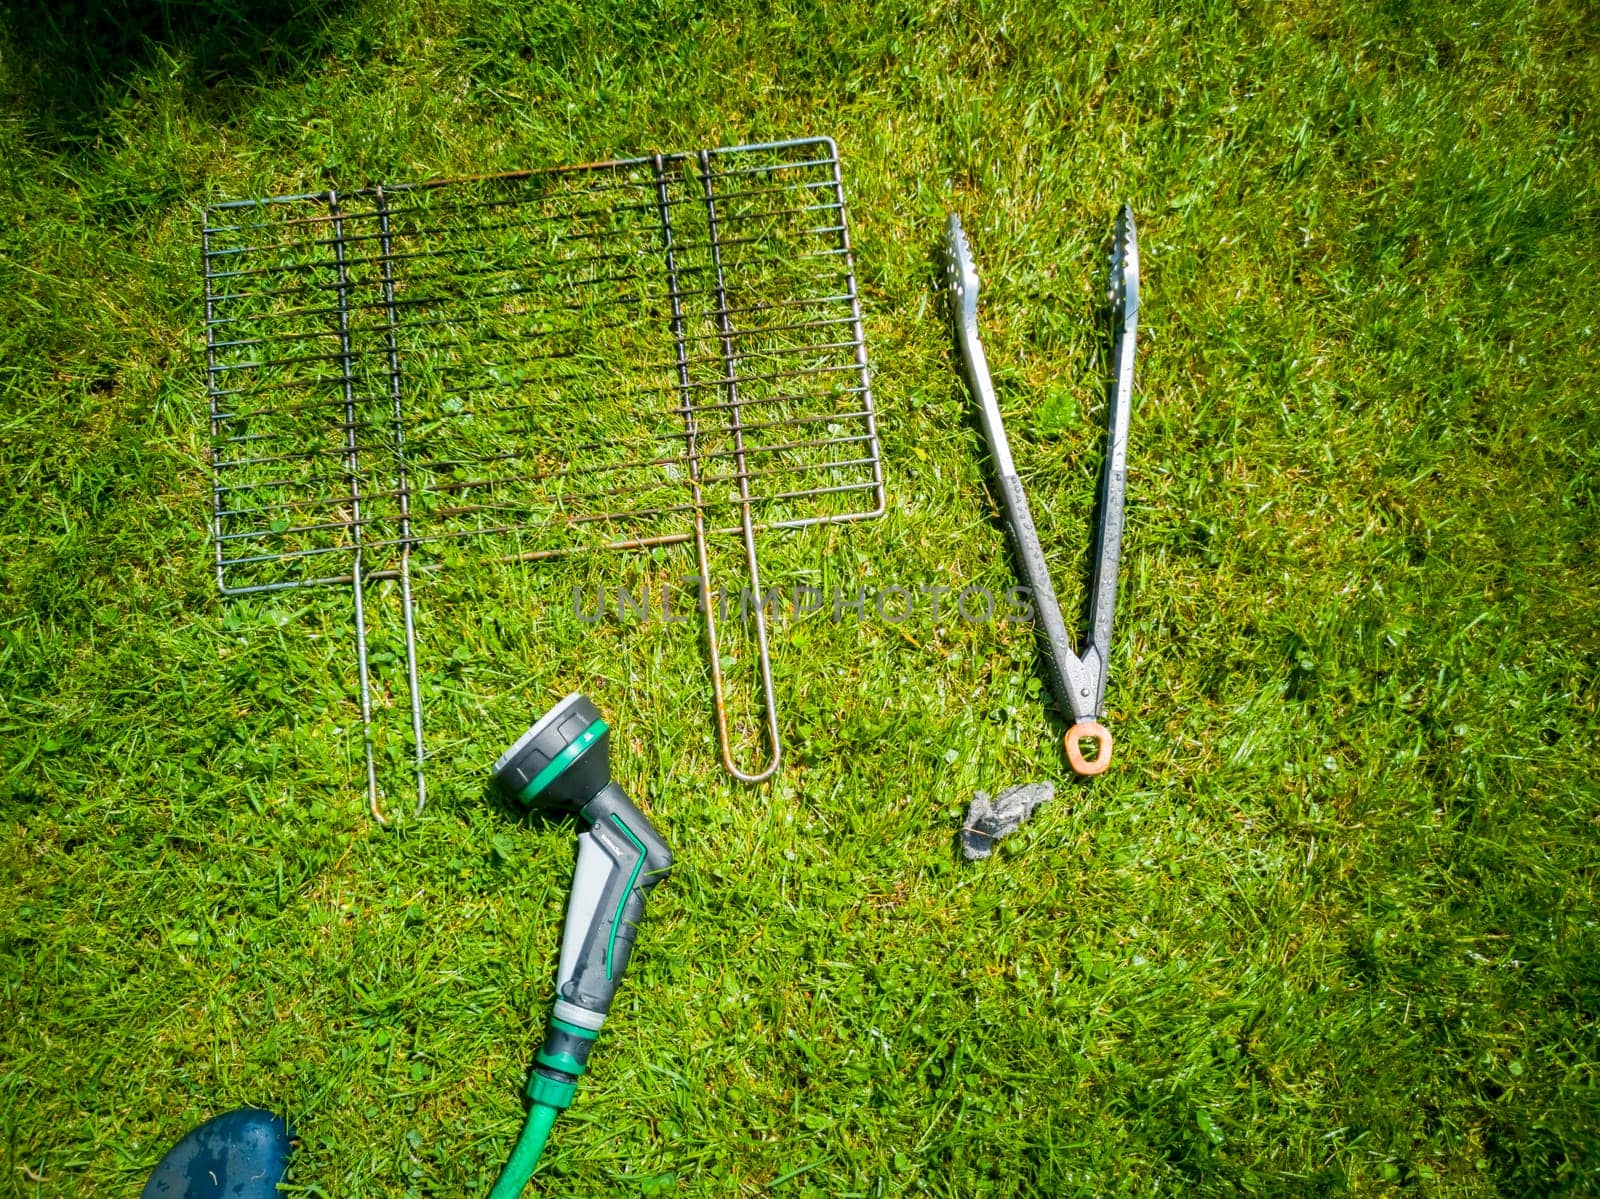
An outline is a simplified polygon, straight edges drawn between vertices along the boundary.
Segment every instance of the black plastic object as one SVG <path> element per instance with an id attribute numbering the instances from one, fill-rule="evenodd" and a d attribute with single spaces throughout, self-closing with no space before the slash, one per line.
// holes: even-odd
<path id="1" fill-rule="evenodd" d="M 242 1108 L 219 1115 L 190 1131 L 158 1164 L 141 1191 L 141 1199 L 277 1199 L 279 1183 L 283 1180 L 293 1145 L 286 1120 L 262 1109 Z"/>

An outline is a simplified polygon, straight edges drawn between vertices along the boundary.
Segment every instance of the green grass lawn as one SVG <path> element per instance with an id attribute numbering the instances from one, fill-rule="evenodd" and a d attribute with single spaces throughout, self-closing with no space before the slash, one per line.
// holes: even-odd
<path id="1" fill-rule="evenodd" d="M 186 1127 L 245 1102 L 286 1113 L 304 1138 L 288 1193 L 320 1197 L 483 1194 L 522 1124 L 522 1087 L 546 1013 L 572 856 L 572 829 L 528 823 L 487 796 L 488 764 L 551 700 L 581 686 L 613 722 L 617 775 L 677 851 L 577 1104 L 561 1121 L 532 1192 L 543 1195 L 1519 1195 L 1600 1193 L 1600 710 L 1600 352 L 1600 23 L 1591 7 L 1389 2 L 1379 6 L 756 4 L 729 16 L 695 4 L 347 3 L 96 3 L 0 7 L 0 1195 L 128 1195 Z M 1122 198 L 1138 213 L 1145 272 L 1119 629 L 1108 699 L 1117 762 L 1094 782 L 1070 780 L 1028 632 L 946 619 L 787 622 L 773 636 L 788 763 L 770 786 L 740 788 L 721 772 L 696 626 L 579 623 L 570 590 L 682 577 L 688 549 L 463 570 L 418 583 L 433 801 L 388 832 L 367 818 L 346 597 L 334 592 L 222 603 L 210 565 L 198 229 L 202 202 L 817 134 L 840 143 L 884 442 L 889 511 L 875 522 L 765 537 L 767 576 L 833 588 L 1010 583 L 1013 575 L 982 446 L 939 308 L 937 246 L 946 210 L 962 212 L 985 279 L 980 315 L 1019 466 L 1068 608 L 1082 595 L 1103 410 L 1102 242 Z M 1045 777 L 1060 794 L 987 863 L 960 863 L 955 838 L 971 792 Z M 382 768 L 393 793 L 406 787 L 395 594 L 373 588 Z M 749 645 L 730 644 L 730 677 L 749 695 Z"/>

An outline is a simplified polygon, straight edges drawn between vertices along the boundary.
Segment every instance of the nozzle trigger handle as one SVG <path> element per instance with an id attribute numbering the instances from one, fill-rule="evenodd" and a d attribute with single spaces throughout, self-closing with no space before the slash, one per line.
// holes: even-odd
<path id="1" fill-rule="evenodd" d="M 579 837 L 579 852 L 563 937 L 556 998 L 601 1017 L 609 1010 L 617 986 L 627 966 L 648 892 L 669 874 L 673 854 L 647 819 L 634 807 L 616 783 L 609 783 L 580 813 L 589 826 Z"/>

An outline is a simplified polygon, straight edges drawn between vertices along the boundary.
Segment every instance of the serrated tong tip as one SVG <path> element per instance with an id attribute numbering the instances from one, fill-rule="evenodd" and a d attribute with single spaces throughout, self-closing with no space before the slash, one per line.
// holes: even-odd
<path id="1" fill-rule="evenodd" d="M 957 214 L 951 212 L 947 220 L 944 251 L 947 284 L 962 320 L 975 321 L 979 280 L 967 237 Z"/>
<path id="2" fill-rule="evenodd" d="M 1116 217 L 1109 261 L 1109 285 L 1107 299 L 1114 313 L 1126 323 L 1134 320 L 1137 316 L 1139 293 L 1139 257 L 1136 228 L 1131 207 L 1123 203 Z"/>

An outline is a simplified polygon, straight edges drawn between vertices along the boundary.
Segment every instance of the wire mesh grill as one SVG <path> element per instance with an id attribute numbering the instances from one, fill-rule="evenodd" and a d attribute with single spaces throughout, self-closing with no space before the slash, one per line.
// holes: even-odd
<path id="1" fill-rule="evenodd" d="M 477 556 L 535 559 L 585 550 L 696 542 L 704 572 L 707 533 L 741 535 L 752 586 L 759 586 L 754 531 L 872 517 L 883 510 L 882 474 L 839 161 L 831 139 L 817 139 L 665 155 L 488 177 L 230 202 L 208 207 L 203 235 L 206 343 L 214 484 L 212 522 L 218 585 L 227 596 L 323 584 L 353 586 L 365 717 L 369 722 L 362 587 L 374 578 L 403 580 L 420 792 L 421 742 L 409 576 Z M 724 761 L 740 775 L 728 752 L 714 623 L 708 628 Z M 778 750 L 764 628 L 758 626 L 774 768 Z"/>

